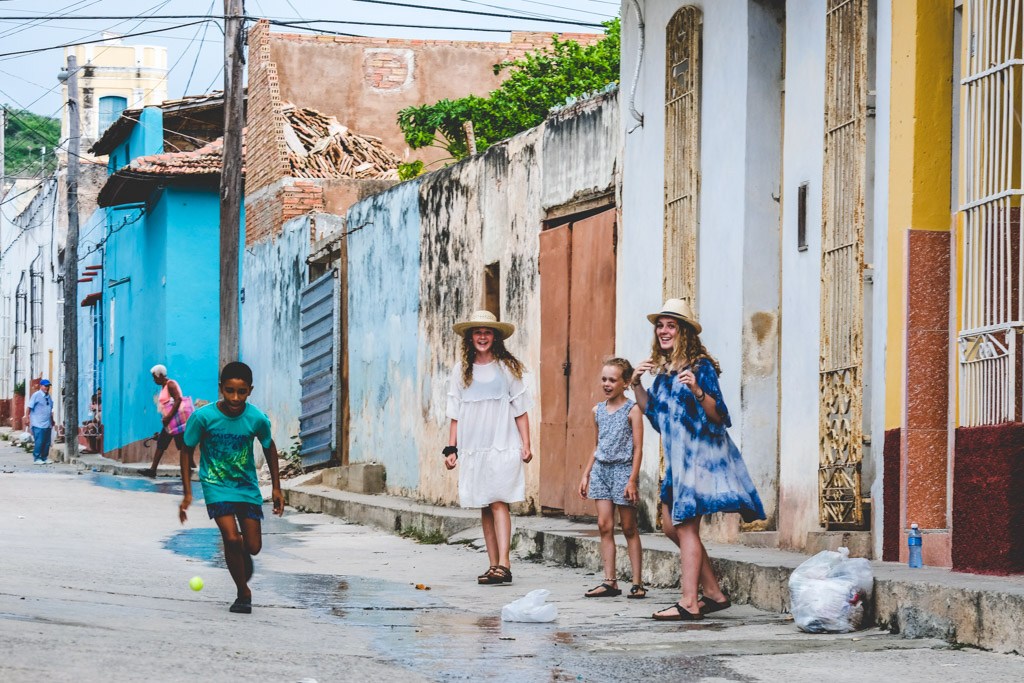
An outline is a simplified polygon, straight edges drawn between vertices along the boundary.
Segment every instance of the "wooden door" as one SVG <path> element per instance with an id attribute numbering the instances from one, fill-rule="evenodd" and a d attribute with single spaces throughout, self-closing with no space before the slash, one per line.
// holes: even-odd
<path id="1" fill-rule="evenodd" d="M 540 370 L 541 421 L 540 430 L 540 500 L 542 508 L 563 509 L 566 490 L 564 459 L 567 421 L 569 380 L 565 373 L 568 360 L 570 256 L 571 232 L 570 224 L 544 231 L 540 233 L 539 267 L 541 283 L 541 347 Z"/>
<path id="2" fill-rule="evenodd" d="M 615 212 L 610 210 L 541 233 L 540 263 L 542 308 L 541 364 L 541 503 L 543 507 L 563 510 L 568 515 L 595 514 L 593 503 L 579 499 L 576 490 L 584 467 L 596 444 L 596 431 L 592 411 L 593 406 L 603 398 L 599 380 L 603 361 L 614 353 L 615 295 Z"/>

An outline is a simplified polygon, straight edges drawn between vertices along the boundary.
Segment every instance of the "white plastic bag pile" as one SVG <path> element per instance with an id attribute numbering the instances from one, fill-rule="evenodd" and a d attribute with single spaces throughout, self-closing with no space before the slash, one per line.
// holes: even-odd
<path id="1" fill-rule="evenodd" d="M 822 551 L 802 563 L 792 572 L 789 582 L 791 598 L 791 610 L 796 624 L 802 631 L 814 633 L 844 633 L 859 629 L 863 621 L 866 604 L 870 601 L 873 584 L 873 574 L 868 560 L 861 558 L 849 558 L 849 549 L 844 547 L 837 551 Z"/>
<path id="2" fill-rule="evenodd" d="M 504 606 L 501 611 L 501 617 L 503 621 L 520 622 L 532 622 L 539 623 L 555 621 L 558 614 L 557 607 L 552 604 L 545 604 L 546 598 L 550 595 L 550 591 L 543 589 L 538 589 L 529 592 L 524 596 Z"/>

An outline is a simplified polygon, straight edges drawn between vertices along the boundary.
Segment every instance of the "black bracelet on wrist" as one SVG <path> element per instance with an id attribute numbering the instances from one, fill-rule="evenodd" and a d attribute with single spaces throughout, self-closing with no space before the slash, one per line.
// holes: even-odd
<path id="1" fill-rule="evenodd" d="M 702 393 L 699 398 L 698 396 L 696 399 L 698 402 L 703 402 L 706 396 L 706 392 L 702 391 Z"/>
<path id="2" fill-rule="evenodd" d="M 443 458 L 449 455 L 454 454 L 458 457 L 458 448 L 455 446 L 446 446 L 442 451 Z"/>

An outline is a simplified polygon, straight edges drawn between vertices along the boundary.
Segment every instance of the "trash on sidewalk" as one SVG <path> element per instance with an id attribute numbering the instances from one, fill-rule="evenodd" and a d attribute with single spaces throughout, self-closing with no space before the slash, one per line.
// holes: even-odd
<path id="1" fill-rule="evenodd" d="M 552 604 L 545 604 L 546 598 L 550 595 L 550 591 L 543 589 L 535 589 L 524 596 L 504 606 L 501 612 L 502 621 L 542 623 L 554 621 L 558 615 L 557 607 Z"/>
<path id="2" fill-rule="evenodd" d="M 798 628 L 803 631 L 813 633 L 846 633 L 860 628 L 864 617 L 865 605 L 870 599 L 873 585 L 873 576 L 869 561 L 863 558 L 849 558 L 849 548 L 842 547 L 837 551 L 822 551 L 802 563 L 793 571 L 789 580 L 791 599 L 791 611 Z"/>

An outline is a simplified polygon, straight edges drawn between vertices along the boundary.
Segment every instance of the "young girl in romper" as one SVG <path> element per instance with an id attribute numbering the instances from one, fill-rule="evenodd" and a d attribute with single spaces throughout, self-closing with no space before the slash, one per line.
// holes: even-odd
<path id="1" fill-rule="evenodd" d="M 602 370 L 601 385 L 607 400 L 598 403 L 593 409 L 598 431 L 598 446 L 589 459 L 579 486 L 580 498 L 595 500 L 597 506 L 602 558 L 604 566 L 604 582 L 586 593 L 585 597 L 615 597 L 621 595 L 616 576 L 616 549 L 614 537 L 615 512 L 617 508 L 632 568 L 632 585 L 628 598 L 644 598 L 647 594 L 642 582 L 642 551 L 635 508 L 638 498 L 638 479 L 642 456 L 643 425 L 641 409 L 623 394 L 631 382 L 634 370 L 629 362 L 620 358 L 612 358 L 606 362 Z"/>
<path id="2" fill-rule="evenodd" d="M 478 577 L 478 583 L 492 585 L 513 582 L 510 565 L 511 521 L 509 504 L 525 500 L 524 467 L 532 458 L 527 410 L 532 402 L 523 379 L 524 365 L 505 348 L 504 341 L 516 330 L 513 324 L 498 321 L 489 311 L 477 311 L 467 320 L 454 324 L 453 329 L 462 339 L 462 361 L 454 367 L 449 380 L 447 414 L 450 419 L 449 444 L 442 452 L 447 469 L 451 470 L 461 461 L 459 477 L 459 498 L 461 507 L 481 509 L 482 527 L 490 564 L 487 570 Z"/>

